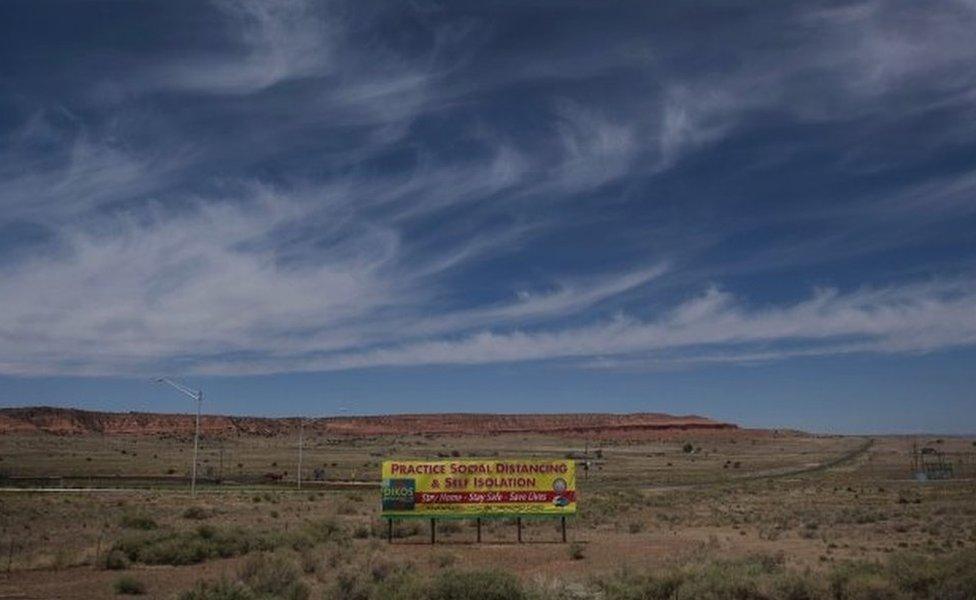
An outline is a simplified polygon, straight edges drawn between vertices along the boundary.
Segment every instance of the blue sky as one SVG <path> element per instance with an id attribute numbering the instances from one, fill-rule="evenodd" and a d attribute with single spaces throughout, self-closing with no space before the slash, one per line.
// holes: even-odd
<path id="1" fill-rule="evenodd" d="M 12 0 L 0 4 L 0 405 L 47 404 L 111 410 L 186 410 L 186 402 L 147 379 L 165 373 L 204 388 L 214 412 L 274 415 L 446 411 L 656 411 L 704 414 L 749 425 L 832 431 L 976 431 L 976 40 L 976 7 L 970 2 L 733 3 L 455 2 L 45 2 Z"/>

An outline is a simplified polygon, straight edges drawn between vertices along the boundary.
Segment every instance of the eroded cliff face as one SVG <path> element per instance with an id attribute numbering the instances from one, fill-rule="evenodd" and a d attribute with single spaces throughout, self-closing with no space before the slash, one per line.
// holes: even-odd
<path id="1" fill-rule="evenodd" d="M 616 414 L 590 413 L 586 414 L 443 414 L 334 417 L 306 420 L 306 429 L 327 434 L 355 436 L 421 434 L 484 434 L 519 433 L 600 434 L 607 435 L 646 432 L 737 429 L 735 425 L 693 415 L 677 416 L 657 413 Z M 194 427 L 194 416 L 189 414 L 113 413 L 46 407 L 0 408 L 0 434 L 25 433 L 33 432 L 60 435 L 102 434 L 107 435 L 177 435 L 192 434 Z M 201 429 L 206 436 L 232 436 L 241 435 L 270 436 L 293 433 L 299 425 L 296 418 L 271 418 L 206 415 L 201 418 Z"/>

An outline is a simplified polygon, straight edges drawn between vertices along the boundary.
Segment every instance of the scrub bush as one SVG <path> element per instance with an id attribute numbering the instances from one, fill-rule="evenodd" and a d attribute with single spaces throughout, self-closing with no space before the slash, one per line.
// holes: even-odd
<path id="1" fill-rule="evenodd" d="M 158 525 L 155 520 L 148 516 L 137 514 L 125 514 L 120 520 L 120 526 L 124 528 L 148 531 L 157 529 Z"/>
<path id="2" fill-rule="evenodd" d="M 129 565 L 129 561 L 125 553 L 119 550 L 111 550 L 106 554 L 104 566 L 108 570 L 125 570 Z"/>
<path id="3" fill-rule="evenodd" d="M 583 545 L 577 542 L 574 542 L 570 544 L 568 551 L 570 558 L 574 560 L 581 560 L 585 558 L 584 547 Z"/>
<path id="4" fill-rule="evenodd" d="M 286 600 L 307 600 L 310 591 L 301 580 L 301 574 L 294 561 L 277 554 L 261 554 L 251 555 L 241 567 L 239 573 L 239 579 L 253 592 L 260 597 L 265 597 L 269 596 Z"/>
<path id="5" fill-rule="evenodd" d="M 527 598 L 527 594 L 517 579 L 511 574 L 498 571 L 447 571 L 442 573 L 433 580 L 427 597 L 431 600 L 521 600 Z"/>
<path id="6" fill-rule="evenodd" d="M 233 582 L 226 579 L 222 579 L 212 582 L 199 581 L 192 590 L 185 592 L 179 596 L 179 600 L 255 600 L 254 594 L 245 586 L 238 582 Z"/>
<path id="7" fill-rule="evenodd" d="M 204 520 L 210 518 L 212 515 L 211 511 L 199 506 L 188 507 L 182 514 L 182 517 L 186 519 L 197 520 Z"/>
<path id="8" fill-rule="evenodd" d="M 113 584 L 113 588 L 116 594 L 121 595 L 141 595 L 146 593 L 145 585 L 142 582 L 131 576 L 125 575 L 116 579 Z"/>

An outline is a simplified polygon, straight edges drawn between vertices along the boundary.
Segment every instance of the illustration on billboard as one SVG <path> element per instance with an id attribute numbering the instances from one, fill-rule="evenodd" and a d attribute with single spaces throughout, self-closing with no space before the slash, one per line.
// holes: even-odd
<path id="1" fill-rule="evenodd" d="M 382 466 L 382 512 L 385 517 L 434 516 L 535 515 L 571 515 L 576 513 L 575 463 L 569 460 L 510 459 L 506 460 L 421 461 L 385 461 Z"/>

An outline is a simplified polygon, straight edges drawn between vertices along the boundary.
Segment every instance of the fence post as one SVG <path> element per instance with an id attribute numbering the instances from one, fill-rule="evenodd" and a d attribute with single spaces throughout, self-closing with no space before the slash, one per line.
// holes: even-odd
<path id="1" fill-rule="evenodd" d="M 8 547 L 7 566 L 7 576 L 9 577 L 11 573 L 12 569 L 12 564 L 14 553 L 14 536 L 10 534 Z"/>
<path id="2" fill-rule="evenodd" d="M 93 568 L 97 570 L 99 566 L 100 560 L 100 553 L 102 538 L 104 531 L 104 529 L 99 532 L 97 540 L 96 548 L 95 557 Z"/>

